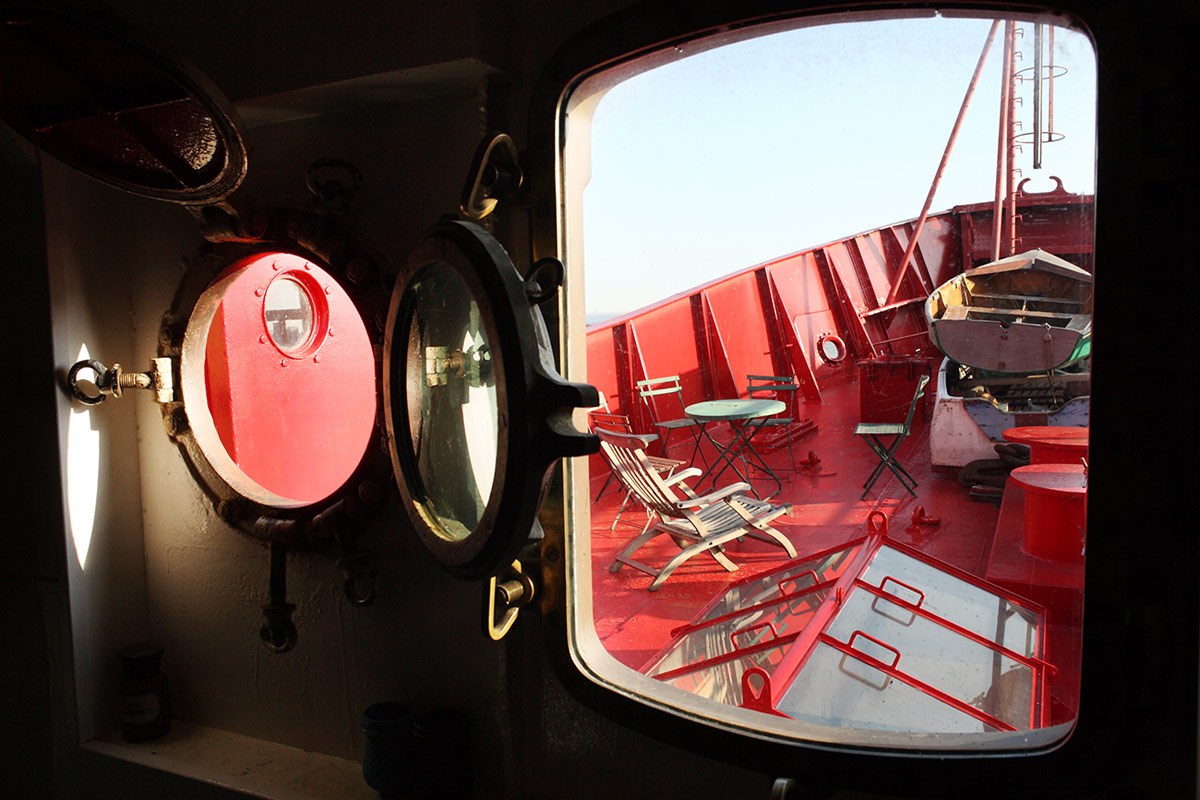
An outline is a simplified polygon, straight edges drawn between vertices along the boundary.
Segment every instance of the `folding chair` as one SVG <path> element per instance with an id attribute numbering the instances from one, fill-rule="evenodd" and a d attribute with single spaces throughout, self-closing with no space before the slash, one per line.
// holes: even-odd
<path id="1" fill-rule="evenodd" d="M 628 416 L 598 411 L 589 412 L 589 429 L 595 434 L 597 427 L 622 433 L 633 434 L 632 426 Z M 670 478 L 676 469 L 686 464 L 685 461 L 654 456 L 646 456 L 650 466 L 665 478 Z M 613 480 L 617 478 L 617 468 L 612 462 L 607 451 L 602 449 L 601 453 L 610 468 L 610 472 L 594 500 L 598 502 Z M 628 489 L 610 527 L 610 531 L 614 531 L 623 513 L 633 498 L 632 493 Z M 645 437 L 650 440 L 657 440 L 657 435 L 649 434 Z"/>
<path id="2" fill-rule="evenodd" d="M 778 428 L 777 435 L 772 437 L 769 443 L 763 442 L 762 450 L 773 449 L 786 444 L 789 461 L 789 474 L 796 471 L 794 459 L 792 453 L 792 433 L 790 428 L 795 421 L 795 397 L 799 385 L 792 376 L 760 375 L 748 374 L 747 395 L 753 399 L 778 399 L 784 401 L 788 407 L 780 415 L 766 418 L 756 423 L 763 428 Z"/>
<path id="3" fill-rule="evenodd" d="M 702 474 L 698 468 L 690 467 L 665 478 L 649 465 L 644 449 L 653 440 L 649 437 L 598 429 L 594 432 L 601 438 L 601 446 L 616 467 L 618 478 L 653 514 L 646 527 L 616 555 L 609 571 L 616 573 L 625 564 L 653 576 L 649 591 L 657 591 L 673 571 L 695 555 L 707 553 L 729 572 L 738 568 L 724 553 L 725 543 L 747 536 L 781 547 L 791 559 L 796 557 L 796 550 L 789 540 L 768 523 L 791 509 L 790 504 L 774 505 L 745 495 L 752 487 L 741 481 L 703 496 L 698 495 L 685 483 L 686 479 Z M 635 552 L 659 534 L 667 534 L 682 550 L 660 568 L 632 558 Z"/>
<path id="4" fill-rule="evenodd" d="M 895 455 L 900 445 L 909 434 L 916 407 L 930 379 L 928 375 L 922 375 L 919 379 L 904 423 L 859 423 L 854 430 L 854 435 L 862 437 L 880 459 L 864 485 L 863 500 L 876 481 L 882 474 L 885 467 L 891 471 L 911 495 L 916 496 L 915 489 L 917 483 L 897 459 Z M 885 442 L 885 437 L 892 437 L 891 442 Z"/>
<path id="5" fill-rule="evenodd" d="M 638 393 L 646 407 L 653 425 L 663 432 L 661 442 L 664 457 L 670 457 L 669 440 L 672 432 L 681 429 L 689 429 L 694 439 L 694 447 L 689 462 L 694 462 L 698 454 L 707 469 L 708 463 L 700 447 L 701 441 L 701 423 L 686 416 L 680 380 L 678 375 L 666 377 L 645 379 L 636 383 Z M 656 411 L 656 398 L 665 398 L 672 395 L 678 405 L 680 416 L 661 418 Z"/>

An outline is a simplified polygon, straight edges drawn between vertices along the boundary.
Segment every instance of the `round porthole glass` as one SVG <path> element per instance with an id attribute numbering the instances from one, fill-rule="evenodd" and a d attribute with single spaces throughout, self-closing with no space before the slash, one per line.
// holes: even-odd
<path id="1" fill-rule="evenodd" d="M 432 264 L 419 272 L 409 287 L 407 338 L 407 396 L 409 431 L 416 465 L 425 487 L 424 512 L 429 516 L 434 534 L 454 542 L 465 540 L 482 520 L 495 480 L 499 435 L 497 395 L 493 367 L 494 350 L 481 321 L 479 304 L 462 277 L 446 264 Z"/>
<path id="2" fill-rule="evenodd" d="M 304 350 L 312 337 L 315 320 L 314 302 L 301 281 L 288 274 L 274 280 L 267 289 L 263 306 L 264 322 L 268 335 L 281 352 L 291 355 Z"/>
<path id="3" fill-rule="evenodd" d="M 502 246 L 484 229 L 472 223 L 446 220 L 429 229 L 411 250 L 394 286 L 386 327 L 383 388 L 393 469 L 406 511 L 422 544 L 443 567 L 459 578 L 479 579 L 510 563 L 535 531 L 537 513 L 548 486 L 551 467 L 559 458 L 593 452 L 599 444 L 595 437 L 573 429 L 573 410 L 598 403 L 594 387 L 565 382 L 554 370 L 549 338 L 537 303 L 555 294 L 558 284 L 547 270 L 534 269 L 528 281 L 520 276 Z"/>
<path id="4" fill-rule="evenodd" d="M 824 362 L 831 364 L 837 364 L 844 360 L 847 354 L 847 349 L 843 340 L 835 334 L 829 333 L 825 333 L 819 337 L 817 344 L 817 350 L 820 357 Z"/>

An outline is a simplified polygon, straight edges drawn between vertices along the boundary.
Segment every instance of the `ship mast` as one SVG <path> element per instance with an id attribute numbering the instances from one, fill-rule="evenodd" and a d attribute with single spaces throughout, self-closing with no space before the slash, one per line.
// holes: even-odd
<path id="1" fill-rule="evenodd" d="M 1034 23 L 1034 62 L 1031 68 L 1016 70 L 1015 65 L 1021 54 L 1015 46 L 1020 31 L 1013 20 L 1006 20 L 1004 39 L 1005 45 L 997 155 L 992 261 L 1000 259 L 1002 248 L 1007 256 L 1015 254 L 1018 246 L 1016 202 L 1017 190 L 1016 178 L 1021 171 L 1016 165 L 1016 154 L 1021 148 L 1020 141 L 1032 142 L 1032 169 L 1042 169 L 1043 144 L 1063 138 L 1054 129 L 1054 79 L 1066 71 L 1055 66 L 1054 59 L 1054 27 L 1043 23 Z M 1016 118 L 1016 108 L 1021 99 L 1017 97 L 1017 87 L 1028 77 L 1033 81 L 1032 102 L 1032 132 L 1018 133 L 1021 124 Z M 1043 103 L 1043 80 L 1047 99 Z M 1044 52 L 1048 53 L 1047 64 L 1043 59 Z"/>
<path id="2" fill-rule="evenodd" d="M 992 261 L 999 260 L 1007 237 L 1007 255 L 1015 254 L 1017 245 L 1016 178 L 1020 172 L 1015 163 L 1020 140 L 1032 137 L 1034 148 L 1034 170 L 1042 167 L 1042 144 L 1063 138 L 1053 130 L 1053 82 L 1056 74 L 1060 75 L 1066 70 L 1056 71 L 1053 59 L 1053 26 L 1035 22 L 1034 94 L 1033 99 L 1033 133 L 1017 134 L 1020 123 L 1016 119 L 1017 94 L 1016 87 L 1030 70 L 1015 70 L 1015 63 L 1021 56 L 1016 47 L 1016 39 L 1021 32 L 1013 19 L 993 21 L 922 209 L 915 223 L 884 307 L 889 307 L 899 302 L 902 283 L 915 251 L 919 237 L 996 35 L 1003 23 L 1003 53 L 993 212 Z M 1042 79 L 1046 81 L 1048 98 L 1047 126 L 1043 131 Z M 1043 32 L 1049 30 L 1049 66 L 1042 64 Z M 1008 236 L 1004 237 L 1006 205 Z"/>

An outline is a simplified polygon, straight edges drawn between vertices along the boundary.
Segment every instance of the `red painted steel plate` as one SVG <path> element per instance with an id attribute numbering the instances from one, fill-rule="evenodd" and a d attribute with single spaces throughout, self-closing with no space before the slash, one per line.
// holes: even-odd
<path id="1" fill-rule="evenodd" d="M 273 493 L 300 503 L 317 502 L 334 493 L 356 468 L 374 431 L 377 395 L 374 358 L 368 334 L 353 302 L 328 273 L 303 257 L 272 252 L 238 262 L 225 274 L 228 281 L 208 336 L 205 368 L 209 409 L 226 450 L 247 477 Z M 313 310 L 310 328 L 293 346 L 280 346 L 281 336 L 269 328 L 287 314 L 267 310 L 270 288 L 281 279 L 302 287 Z"/>

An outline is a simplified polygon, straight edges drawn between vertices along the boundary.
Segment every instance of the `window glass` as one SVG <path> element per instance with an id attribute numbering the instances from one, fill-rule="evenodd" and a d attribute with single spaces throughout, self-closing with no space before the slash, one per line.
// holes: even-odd
<path id="1" fill-rule="evenodd" d="M 490 500 L 495 479 L 499 438 L 499 412 L 491 346 L 486 337 L 478 301 L 457 271 L 445 264 L 434 263 L 417 273 L 408 289 L 407 355 L 409 380 L 407 398 L 410 442 L 422 481 L 423 505 L 437 534 L 450 541 L 464 541 L 478 525 Z"/>
<path id="2" fill-rule="evenodd" d="M 570 594 L 578 660 L 593 679 L 643 702 L 726 727 L 790 739 L 911 750 L 1006 750 L 1049 748 L 1068 735 L 1079 712 L 1092 317 L 1096 62 L 1090 39 L 1064 17 L 873 13 L 819 17 L 687 43 L 589 76 L 567 99 L 563 146 L 564 235 L 569 267 L 585 285 L 587 379 L 603 393 L 593 421 L 606 443 L 575 487 Z"/>
<path id="3" fill-rule="evenodd" d="M 308 341 L 314 326 L 314 313 L 313 304 L 302 284 L 298 281 L 285 276 L 272 282 L 267 290 L 264 305 L 264 319 L 268 334 L 280 350 L 291 353 L 302 348 Z"/>

